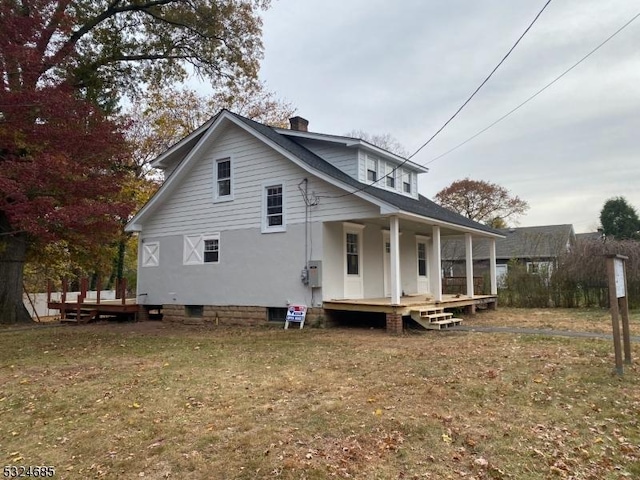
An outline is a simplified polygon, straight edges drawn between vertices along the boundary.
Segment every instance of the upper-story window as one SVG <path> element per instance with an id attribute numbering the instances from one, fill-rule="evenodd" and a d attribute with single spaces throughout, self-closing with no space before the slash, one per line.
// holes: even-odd
<path id="1" fill-rule="evenodd" d="M 385 183 L 387 187 L 394 189 L 396 188 L 396 181 L 395 174 L 396 176 L 396 171 L 393 165 L 389 163 L 386 163 L 385 168 Z"/>
<path id="2" fill-rule="evenodd" d="M 402 177 L 402 184 L 403 192 L 408 193 L 412 193 L 412 189 L 411 187 L 412 181 L 411 176 L 411 172 L 407 171 L 408 170 L 403 170 Z"/>
<path id="3" fill-rule="evenodd" d="M 273 232 L 281 232 L 286 230 L 285 209 L 285 197 L 284 186 L 281 182 L 274 184 L 265 184 L 263 190 L 263 215 L 262 230 L 264 233 Z"/>
<path id="4" fill-rule="evenodd" d="M 384 189 L 411 196 L 415 198 L 417 195 L 416 177 L 416 173 L 402 163 L 377 157 L 367 153 L 363 155 L 364 163 L 364 176 L 366 183 L 370 184 L 374 183 L 379 187 Z"/>
<path id="5" fill-rule="evenodd" d="M 377 166 L 378 162 L 375 158 L 367 157 L 367 180 L 371 182 L 376 182 L 378 178 L 377 177 Z"/>
<path id="6" fill-rule="evenodd" d="M 218 201 L 233 200 L 232 170 L 232 165 L 231 158 L 223 158 L 215 161 L 214 166 L 214 199 Z"/>

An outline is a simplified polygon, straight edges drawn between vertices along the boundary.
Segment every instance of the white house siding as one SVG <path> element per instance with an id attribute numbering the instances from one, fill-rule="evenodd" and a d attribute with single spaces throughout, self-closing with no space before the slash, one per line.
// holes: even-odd
<path id="1" fill-rule="evenodd" d="M 345 192 L 314 176 L 237 126 L 229 126 L 216 140 L 212 147 L 205 151 L 199 160 L 195 158 L 190 170 L 180 181 L 144 223 L 140 238 L 143 243 L 159 242 L 159 266 L 139 268 L 138 290 L 140 301 L 150 305 L 237 305 L 283 307 L 289 301 L 311 304 L 311 289 L 301 284 L 300 275 L 305 263 L 305 203 L 299 188 L 306 177 L 308 196 L 318 204 L 308 209 L 307 219 L 310 223 L 306 253 L 311 259 L 323 259 L 323 270 L 329 263 L 323 252 L 323 222 L 334 220 L 350 220 L 379 216 L 379 208 L 355 196 L 336 198 Z M 286 233 L 262 233 L 262 204 L 264 183 L 272 180 L 285 185 L 285 205 Z M 219 264 L 183 265 L 184 235 L 219 235 Z M 233 201 L 213 202 L 213 166 L 216 158 L 232 157 Z M 314 305 L 322 301 L 323 289 L 314 289 Z M 326 286 L 331 277 L 325 269 L 323 282 Z"/>
<path id="2" fill-rule="evenodd" d="M 331 143 L 314 140 L 304 139 L 296 139 L 297 142 L 306 148 L 341 170 L 353 177 L 358 179 L 358 162 L 357 149 L 353 148 L 349 148 Z"/>
<path id="3" fill-rule="evenodd" d="M 312 208 L 311 213 L 314 221 L 369 217 L 379 214 L 379 209 L 355 197 L 331 198 L 344 194 L 344 191 L 314 177 L 271 148 L 237 126 L 230 126 L 216 139 L 214 145 L 206 150 L 200 160 L 192 163 L 191 170 L 171 194 L 166 196 L 163 204 L 158 207 L 144 227 L 144 236 L 155 236 L 193 234 L 240 229 L 260 228 L 262 220 L 262 190 L 265 181 L 272 181 L 285 184 L 286 208 L 287 226 L 305 221 L 305 207 L 298 185 L 304 178 L 308 178 L 308 193 L 320 197 L 318 206 Z M 213 170 L 214 160 L 228 156 L 232 157 L 233 194 L 235 200 L 227 202 L 213 202 Z"/>

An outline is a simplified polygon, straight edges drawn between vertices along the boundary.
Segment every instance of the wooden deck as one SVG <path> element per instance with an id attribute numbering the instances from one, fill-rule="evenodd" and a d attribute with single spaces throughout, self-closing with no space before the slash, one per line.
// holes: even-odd
<path id="1" fill-rule="evenodd" d="M 100 295 L 101 289 L 100 282 L 98 282 L 96 291 L 92 292 L 88 291 L 89 279 L 84 277 L 80 281 L 80 292 L 74 300 L 67 299 L 68 281 L 63 278 L 61 291 L 58 299 L 53 299 L 53 283 L 48 280 L 47 293 L 48 309 L 59 310 L 61 322 L 86 323 L 98 319 L 102 316 L 114 317 L 128 319 L 137 319 L 138 305 L 135 298 L 126 298 L 127 287 L 125 279 L 116 282 L 116 300 L 109 300 L 101 299 Z M 90 298 L 89 293 L 95 294 L 95 298 Z"/>
<path id="2" fill-rule="evenodd" d="M 436 307 L 444 309 L 459 308 L 465 308 L 470 313 L 474 313 L 476 307 L 480 305 L 495 308 L 497 304 L 497 295 L 474 295 L 473 299 L 463 295 L 450 295 L 444 294 L 441 302 L 436 302 L 433 298 L 425 295 L 414 295 L 401 297 L 399 305 L 392 305 L 390 297 L 384 298 L 358 299 L 337 299 L 323 302 L 323 308 L 327 310 L 369 312 L 399 314 L 403 316 L 409 316 L 412 311 L 421 310 L 425 310 Z"/>
<path id="3" fill-rule="evenodd" d="M 48 302 L 48 309 L 60 310 L 60 315 L 61 321 L 65 321 L 79 323 L 86 323 L 90 321 L 98 319 L 102 316 L 114 317 L 133 319 L 137 318 L 138 306 L 136 299 L 123 299 L 111 300 L 101 300 L 97 302 L 90 299 L 86 299 L 80 302 L 68 302 L 54 301 Z"/>

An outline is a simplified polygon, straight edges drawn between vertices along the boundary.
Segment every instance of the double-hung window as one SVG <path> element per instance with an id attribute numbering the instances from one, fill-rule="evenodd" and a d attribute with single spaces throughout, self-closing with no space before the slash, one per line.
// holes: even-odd
<path id="1" fill-rule="evenodd" d="M 214 200 L 220 201 L 233 200 L 232 168 L 232 162 L 230 157 L 216 160 L 214 163 Z"/>
<path id="2" fill-rule="evenodd" d="M 277 184 L 265 184 L 263 194 L 263 215 L 262 230 L 264 233 L 271 232 L 281 232 L 286 230 L 285 205 L 285 193 L 283 183 Z"/>
<path id="3" fill-rule="evenodd" d="M 377 177 L 377 163 L 378 163 L 376 159 L 371 157 L 367 157 L 367 180 L 370 182 L 376 182 L 378 178 Z"/>
<path id="4" fill-rule="evenodd" d="M 386 186 L 390 188 L 395 189 L 396 185 L 396 177 L 395 179 L 396 171 L 393 165 L 389 163 L 388 162 L 385 166 L 385 178 Z"/>
<path id="5" fill-rule="evenodd" d="M 204 238 L 203 253 L 204 253 L 203 260 L 204 263 L 219 263 L 219 238 Z"/>
<path id="6" fill-rule="evenodd" d="M 412 192 L 411 183 L 411 172 L 407 171 L 408 170 L 403 170 L 402 177 L 403 188 L 403 192 L 407 193 L 411 193 Z"/>

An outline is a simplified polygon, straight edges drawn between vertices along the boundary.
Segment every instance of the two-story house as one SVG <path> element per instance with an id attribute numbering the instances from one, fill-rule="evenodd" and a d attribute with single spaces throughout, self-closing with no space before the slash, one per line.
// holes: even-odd
<path id="1" fill-rule="evenodd" d="M 311 316 L 324 314 L 330 309 L 353 309 L 362 304 L 362 310 L 387 312 L 392 331 L 399 331 L 398 316 L 407 315 L 407 298 L 423 302 L 443 302 L 440 268 L 442 236 L 464 235 L 470 255 L 473 238 L 487 238 L 492 246 L 501 235 L 497 231 L 438 206 L 418 193 L 418 177 L 428 169 L 359 139 L 308 132 L 308 122 L 300 117 L 291 118 L 291 129 L 272 128 L 225 110 L 162 154 L 151 165 L 164 171 L 165 181 L 157 193 L 126 226 L 126 231 L 139 233 L 138 301 L 148 308 L 161 306 L 165 319 L 199 318 L 217 322 L 262 322 L 291 303 L 307 304 Z M 494 261 L 492 293 L 496 294 Z"/>

